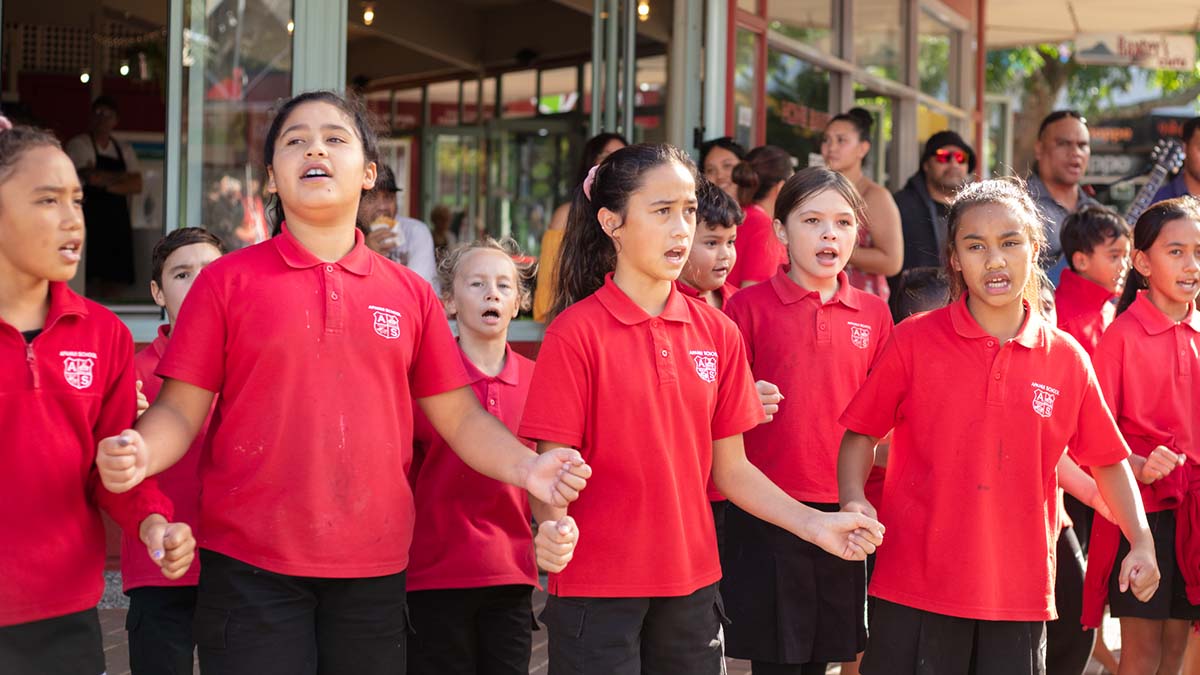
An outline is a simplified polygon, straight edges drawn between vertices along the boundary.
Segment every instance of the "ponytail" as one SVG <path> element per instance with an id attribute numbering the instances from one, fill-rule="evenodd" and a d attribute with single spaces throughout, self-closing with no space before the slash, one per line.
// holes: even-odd
<path id="1" fill-rule="evenodd" d="M 752 149 L 734 169 L 731 176 L 732 181 L 738 186 L 738 200 L 740 205 L 744 207 L 763 200 L 773 188 L 793 175 L 794 169 L 791 155 L 776 146 L 766 145 Z"/>

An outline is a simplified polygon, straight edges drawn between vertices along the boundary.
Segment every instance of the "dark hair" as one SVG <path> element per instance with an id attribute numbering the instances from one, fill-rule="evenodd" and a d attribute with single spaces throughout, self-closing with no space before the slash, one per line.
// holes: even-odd
<path id="1" fill-rule="evenodd" d="M 902 281 L 892 302 L 894 309 L 894 320 L 898 322 L 915 314 L 937 309 L 945 306 L 949 299 L 949 283 L 944 269 L 937 267 L 918 267 L 903 271 Z"/>
<path id="2" fill-rule="evenodd" d="M 171 231 L 157 242 L 152 253 L 152 280 L 161 288 L 163 283 L 162 276 L 165 263 L 168 257 L 175 251 L 187 246 L 195 244 L 208 244 L 215 247 L 222 255 L 227 251 L 220 239 L 206 229 L 198 227 L 186 227 Z"/>
<path id="3" fill-rule="evenodd" d="M 854 126 L 859 137 L 860 141 L 871 141 L 871 130 L 874 124 L 874 119 L 871 113 L 866 109 L 859 107 L 854 107 L 843 113 L 837 115 L 832 118 L 826 128 L 833 123 L 839 121 L 844 121 L 849 123 Z"/>
<path id="4" fill-rule="evenodd" d="M 271 167 L 275 150 L 275 144 L 287 119 L 296 108 L 307 103 L 321 102 L 330 104 L 352 119 L 363 147 L 365 162 L 375 162 L 378 156 L 377 138 L 366 109 L 357 98 L 348 97 L 329 90 L 319 90 L 301 93 L 283 102 L 277 109 L 267 131 L 264 146 L 264 162 L 267 167 Z M 268 222 L 273 225 L 273 235 L 279 234 L 284 217 L 284 211 L 278 195 L 274 194 L 270 197 L 265 209 Z"/>
<path id="5" fill-rule="evenodd" d="M 595 165 L 600 155 L 608 144 L 615 140 L 628 147 L 629 144 L 625 137 L 618 133 L 610 132 L 603 132 L 589 139 L 585 144 L 583 148 L 579 166 L 577 171 L 575 185 L 576 187 L 582 184 L 591 168 Z"/>
<path id="6" fill-rule="evenodd" d="M 1097 247 L 1112 239 L 1123 237 L 1132 238 L 1132 233 L 1124 219 L 1111 209 L 1101 206 L 1087 206 L 1068 215 L 1061 226 L 1060 237 L 1062 251 L 1070 268 L 1075 271 L 1073 256 L 1077 251 L 1090 255 Z"/>
<path id="7" fill-rule="evenodd" d="M 744 212 L 734 199 L 717 186 L 706 179 L 702 175 L 697 178 L 697 226 L 704 225 L 711 228 L 720 227 L 728 228 L 741 225 L 745 217 Z"/>
<path id="8" fill-rule="evenodd" d="M 968 184 L 959 192 L 950 206 L 947 217 L 948 227 L 945 261 L 946 273 L 949 285 L 949 301 L 956 301 L 968 290 L 961 272 L 954 269 L 953 264 L 958 227 L 964 215 L 974 208 L 987 205 L 997 205 L 1005 207 L 1017 218 L 1030 242 L 1036 246 L 1040 254 L 1044 254 L 1047 248 L 1044 228 L 1037 209 L 1021 180 L 1014 177 L 1004 177 Z M 1033 309 L 1041 311 L 1041 288 L 1049 283 L 1036 258 L 1032 262 L 1030 276 L 1023 291 L 1023 297 Z"/>
<path id="9" fill-rule="evenodd" d="M 101 108 L 108 108 L 115 112 L 120 113 L 116 99 L 107 95 L 101 95 L 94 99 L 91 106 L 91 110 L 95 111 Z"/>
<path id="10" fill-rule="evenodd" d="M 792 176 L 785 182 L 776 201 L 773 217 L 785 224 L 788 217 L 805 203 L 820 193 L 830 190 L 836 191 L 848 202 L 855 216 L 856 226 L 861 227 L 865 219 L 866 206 L 862 197 L 852 183 L 841 174 L 826 168 L 813 166 L 803 169 Z"/>
<path id="11" fill-rule="evenodd" d="M 1048 126 L 1065 118 L 1071 118 L 1079 121 L 1086 126 L 1088 120 L 1080 113 L 1073 110 L 1057 110 L 1047 115 L 1042 121 L 1039 126 L 1037 136 L 1040 139 Z"/>
<path id="12" fill-rule="evenodd" d="M 549 316 L 553 318 L 573 304 L 591 295 L 603 285 L 605 275 L 615 269 L 617 253 L 614 243 L 601 227 L 598 218 L 600 209 L 605 208 L 624 217 L 630 195 L 640 188 L 645 174 L 656 167 L 674 162 L 686 168 L 695 179 L 697 171 L 690 157 L 680 149 L 668 144 L 638 144 L 628 146 L 611 154 L 600 164 L 591 187 L 591 199 L 585 195 L 581 186 L 575 190 L 565 229 L 557 269 L 558 283 Z"/>
<path id="13" fill-rule="evenodd" d="M 703 170 L 704 163 L 708 155 L 713 149 L 720 148 L 728 151 L 733 154 L 740 160 L 744 159 L 746 155 L 746 149 L 740 144 L 735 141 L 732 137 L 724 136 L 706 141 L 700 146 L 698 167 Z"/>
<path id="14" fill-rule="evenodd" d="M 1183 124 L 1181 137 L 1184 144 L 1189 143 L 1192 137 L 1200 126 L 1200 117 L 1194 117 Z"/>
<path id="15" fill-rule="evenodd" d="M 41 129 L 23 125 L 17 125 L 9 129 L 0 132 L 0 183 L 4 183 L 25 153 L 38 147 L 50 147 L 61 150 L 61 144 L 51 132 Z"/>
<path id="16" fill-rule="evenodd" d="M 731 177 L 733 182 L 738 186 L 738 201 L 743 206 L 747 206 L 763 199 L 777 185 L 793 174 L 793 164 L 791 155 L 781 148 L 770 145 L 764 145 L 751 150 L 733 170 Z"/>
<path id="17" fill-rule="evenodd" d="M 1200 221 L 1200 199 L 1190 196 L 1156 202 L 1138 218 L 1133 230 L 1133 249 L 1145 253 L 1150 249 L 1167 223 L 1179 219 L 1187 219 Z M 1116 313 L 1121 315 L 1136 299 L 1138 291 L 1149 288 L 1148 281 L 1134 266 L 1129 271 Z"/>

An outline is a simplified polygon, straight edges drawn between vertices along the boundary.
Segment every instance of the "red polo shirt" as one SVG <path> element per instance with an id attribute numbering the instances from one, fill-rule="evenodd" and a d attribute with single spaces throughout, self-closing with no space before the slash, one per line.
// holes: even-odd
<path id="1" fill-rule="evenodd" d="M 417 407 L 415 414 L 413 470 L 409 473 L 416 502 L 416 517 L 406 587 L 411 591 L 509 585 L 537 585 L 537 572 L 532 543 L 531 512 L 526 491 L 481 475 L 466 465 L 439 435 Z M 495 378 L 482 373 L 460 350 L 461 357 L 473 390 L 483 406 L 516 434 L 528 394 L 535 363 L 506 347 L 506 364 Z"/>
<path id="2" fill-rule="evenodd" d="M 105 556 L 105 531 L 97 505 L 107 511 L 122 528 L 136 533 L 143 518 L 157 512 L 172 520 L 172 505 L 151 480 L 119 496 L 104 490 L 94 465 L 99 439 L 120 433 L 132 424 L 137 410 L 132 337 L 120 320 L 104 307 L 76 295 L 62 282 L 50 283 L 50 307 L 42 333 L 28 345 L 18 329 L 0 319 L 0 439 L 6 447 L 3 516 L 0 520 L 0 627 L 65 615 L 95 606 L 102 594 Z"/>
<path id="3" fill-rule="evenodd" d="M 940 614 L 983 620 L 1040 621 L 1055 618 L 1053 599 L 1058 518 L 1056 465 L 1068 444 L 1081 465 L 1109 465 L 1125 459 L 1129 453 L 1108 411 L 1087 357 L 1077 344 L 1031 311 L 1015 339 L 1002 343 L 986 333 L 968 312 L 965 297 L 945 308 L 914 316 L 896 326 L 893 337 L 840 421 L 850 430 L 879 437 L 895 427 L 883 490 L 888 538 L 879 549 L 870 593 L 889 601 Z"/>
<path id="4" fill-rule="evenodd" d="M 728 283 L 740 288 L 745 282 L 762 282 L 774 275 L 780 265 L 787 263 L 787 251 L 776 236 L 773 227 L 773 219 L 761 206 L 753 205 L 745 207 L 745 220 L 739 228 L 735 246 L 737 253 L 737 260 L 726 279 Z"/>
<path id="5" fill-rule="evenodd" d="M 464 386 L 468 382 L 443 310 L 428 283 L 404 267 L 387 261 L 365 247 L 358 232 L 355 247 L 338 262 L 325 263 L 301 246 L 285 227 L 282 235 L 217 259 L 199 275 L 182 308 L 157 375 L 187 382 L 219 394 L 201 470 L 201 546 L 273 572 L 299 576 L 350 578 L 394 574 L 406 569 L 415 509 L 407 475 L 412 454 L 413 400 Z"/>
<path id="6" fill-rule="evenodd" d="M 727 282 L 718 290 L 722 303 L 721 311 L 728 313 L 728 300 L 741 289 Z M 699 290 L 677 279 L 675 283 L 677 289 L 686 296 L 707 303 Z"/>
<path id="7" fill-rule="evenodd" d="M 1186 320 L 1177 323 L 1152 304 L 1143 290 L 1126 311 L 1114 321 L 1100 342 L 1093 357 L 1097 374 L 1107 401 L 1128 444 L 1141 454 L 1153 449 L 1166 437 L 1174 440 L 1168 444 L 1173 451 L 1186 453 L 1189 462 L 1200 462 L 1200 316 L 1194 304 Z"/>
<path id="8" fill-rule="evenodd" d="M 822 304 L 820 294 L 803 288 L 787 276 L 787 265 L 767 282 L 742 290 L 726 310 L 741 330 L 755 379 L 775 383 L 786 398 L 771 422 L 757 426 L 744 434 L 748 458 L 795 500 L 838 504 L 837 457 L 845 429 L 837 419 L 865 380 L 869 369 L 878 357 L 891 334 L 892 319 L 886 302 L 850 285 L 845 271 L 838 275 L 839 288 L 829 302 Z"/>
<path id="9" fill-rule="evenodd" d="M 721 577 L 711 510 L 705 488 L 711 473 L 713 440 L 739 435 L 757 424 L 763 415 L 737 327 L 718 311 L 672 290 L 662 314 L 652 318 L 624 294 L 609 276 L 601 290 L 564 311 L 547 329 L 520 429 L 522 437 L 577 447 L 594 471 L 587 488 L 569 508 L 582 533 L 571 564 L 562 573 L 549 576 L 549 591 L 560 596 L 621 597 L 683 596 L 715 582 Z"/>
<path id="10" fill-rule="evenodd" d="M 1096 346 L 1115 315 L 1114 296 L 1104 287 L 1077 274 L 1069 269 L 1064 269 L 1058 286 L 1055 293 L 1055 309 L 1057 317 L 1058 327 L 1076 339 L 1090 356 L 1094 353 Z"/>
<path id="11" fill-rule="evenodd" d="M 194 536 L 199 536 L 200 494 L 199 467 L 208 425 L 210 420 L 206 420 L 184 458 L 166 471 L 156 476 L 160 489 L 175 503 L 175 520 L 192 525 Z M 199 581 L 200 560 L 196 558 L 185 575 L 175 580 L 165 579 L 160 569 L 147 555 L 145 546 L 138 537 L 138 532 L 127 530 L 123 533 L 121 567 L 123 587 L 125 591 L 144 586 L 195 586 Z M 152 404 L 157 398 L 162 386 L 162 380 L 154 373 L 167 347 L 171 326 L 162 324 L 154 341 L 133 356 L 137 380 L 143 381 L 142 392 Z"/>

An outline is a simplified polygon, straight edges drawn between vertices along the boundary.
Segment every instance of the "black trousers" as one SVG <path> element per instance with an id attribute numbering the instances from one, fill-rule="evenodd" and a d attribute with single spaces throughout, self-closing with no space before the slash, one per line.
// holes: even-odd
<path id="1" fill-rule="evenodd" d="M 6 675 L 100 675 L 106 671 L 100 624 L 97 610 L 93 608 L 67 615 L 16 625 L 0 627 L 0 671 Z"/>
<path id="2" fill-rule="evenodd" d="M 344 579 L 296 577 L 274 573 L 208 550 L 200 550 L 202 563 L 194 630 L 203 675 L 257 675 L 265 673 L 286 673 L 290 675 L 394 675 L 405 672 L 408 627 L 404 573 L 379 577 Z"/>
<path id="3" fill-rule="evenodd" d="M 724 617 L 715 583 L 682 597 L 628 598 L 590 598 L 550 596 L 540 618 L 547 628 L 549 637 L 549 675 L 717 675 L 722 670 L 722 653 L 718 630 Z"/>
<path id="4" fill-rule="evenodd" d="M 1074 528 L 1067 528 L 1060 533 L 1057 546 L 1057 566 L 1055 592 L 1055 603 L 1059 618 L 1046 623 L 1046 675 L 1082 675 L 1088 663 L 1096 638 L 1096 630 L 1083 630 L 1081 622 L 1084 578 L 1084 557 Z"/>
<path id="5" fill-rule="evenodd" d="M 413 632 L 408 644 L 408 675 L 528 675 L 535 621 L 532 612 L 532 587 L 527 585 L 505 585 L 479 588 L 412 591 L 406 595 Z"/>
<path id="6" fill-rule="evenodd" d="M 130 608 L 126 618 L 131 674 L 136 675 L 193 675 L 195 645 L 193 634 L 193 620 L 196 608 L 197 590 L 195 586 L 176 587 L 142 587 L 129 590 Z"/>

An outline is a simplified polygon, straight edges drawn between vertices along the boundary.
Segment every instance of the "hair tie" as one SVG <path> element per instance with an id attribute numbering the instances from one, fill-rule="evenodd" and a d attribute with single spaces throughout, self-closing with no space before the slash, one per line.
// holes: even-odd
<path id="1" fill-rule="evenodd" d="M 589 202 L 593 199 L 591 194 L 593 186 L 599 166 L 597 163 L 590 168 L 582 185 L 582 189 L 585 196 Z"/>
<path id="2" fill-rule="evenodd" d="M 12 123 L 5 115 L 0 114 L 0 132 L 10 130 L 14 127 Z"/>

